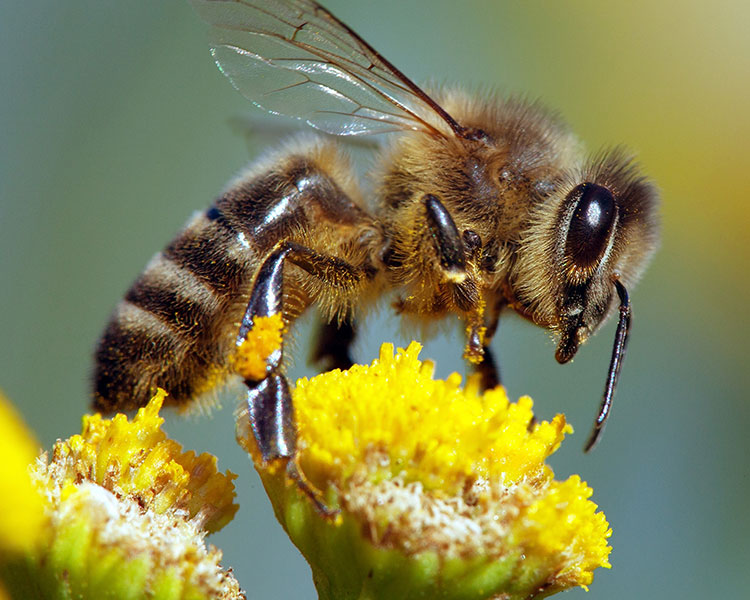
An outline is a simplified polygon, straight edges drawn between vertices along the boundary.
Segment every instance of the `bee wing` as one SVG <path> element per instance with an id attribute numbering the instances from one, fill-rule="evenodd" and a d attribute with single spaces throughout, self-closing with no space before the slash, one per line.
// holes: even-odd
<path id="1" fill-rule="evenodd" d="M 316 2 L 309 0 L 190 0 L 203 19 L 212 25 L 212 54 L 219 68 L 230 80 L 235 88 L 256 105 L 272 113 L 288 115 L 305 121 L 313 127 L 334 135 L 364 135 L 401 130 L 417 130 L 439 135 L 461 131 L 460 126 L 433 100 L 348 27 Z"/>

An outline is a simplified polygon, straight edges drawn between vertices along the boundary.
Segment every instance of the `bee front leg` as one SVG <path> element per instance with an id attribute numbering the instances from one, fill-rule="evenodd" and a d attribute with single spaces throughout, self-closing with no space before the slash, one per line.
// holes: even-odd
<path id="1" fill-rule="evenodd" d="M 287 461 L 287 474 L 305 494 L 313 500 L 322 514 L 333 514 L 297 466 L 297 439 L 293 405 L 290 387 L 281 369 L 283 354 L 283 346 L 267 355 L 265 374 L 260 380 L 245 375 L 245 384 L 247 388 L 247 413 L 250 425 L 264 463 L 280 459 Z M 321 254 L 294 242 L 286 241 L 279 244 L 265 260 L 258 271 L 237 338 L 238 347 L 245 342 L 258 317 L 269 317 L 283 314 L 283 273 L 286 260 L 302 268 L 328 285 L 352 289 L 364 278 L 364 270 L 337 258 Z"/>

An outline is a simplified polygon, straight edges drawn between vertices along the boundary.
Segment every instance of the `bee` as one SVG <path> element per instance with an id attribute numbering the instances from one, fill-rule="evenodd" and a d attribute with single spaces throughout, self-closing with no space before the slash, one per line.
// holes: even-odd
<path id="1" fill-rule="evenodd" d="M 500 380 L 490 347 L 501 313 L 510 310 L 557 336 L 556 360 L 565 364 L 613 312 L 619 315 L 601 407 L 585 449 L 593 448 L 606 422 L 625 352 L 632 314 L 627 291 L 638 279 L 658 243 L 658 194 L 626 152 L 616 149 L 586 156 L 576 137 L 560 119 L 536 103 L 438 88 L 428 94 L 325 8 L 311 0 L 191 0 L 199 15 L 212 26 L 212 56 L 236 89 L 265 111 L 296 117 L 322 133 L 299 136 L 253 164 L 230 184 L 209 209 L 195 216 L 164 250 L 155 256 L 119 303 L 95 352 L 94 405 L 99 410 L 131 409 L 144 404 L 159 386 L 168 390 L 170 402 L 183 406 L 232 375 L 232 358 L 258 317 L 281 315 L 287 327 L 311 306 L 320 311 L 324 324 L 314 354 L 331 368 L 352 366 L 349 349 L 362 314 L 387 293 L 394 295 L 396 312 L 421 324 L 453 317 L 466 329 L 464 356 L 477 370 L 486 389 Z M 301 481 L 295 469 L 296 436 L 292 399 L 283 371 L 283 348 L 269 357 L 262 379 L 246 379 L 246 414 L 264 460 L 287 459 L 291 475 Z M 347 155 L 332 136 L 365 136 L 387 133 L 371 176 L 375 186 L 365 200 Z"/>

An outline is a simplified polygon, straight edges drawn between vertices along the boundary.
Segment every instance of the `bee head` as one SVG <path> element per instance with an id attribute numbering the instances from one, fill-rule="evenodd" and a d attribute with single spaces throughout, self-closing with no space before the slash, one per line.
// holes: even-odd
<path id="1" fill-rule="evenodd" d="M 631 159 L 618 150 L 591 159 L 578 173 L 564 178 L 554 194 L 541 203 L 533 216 L 531 225 L 524 234 L 514 275 L 518 297 L 535 321 L 545 324 L 560 336 L 555 358 L 562 364 L 571 360 L 579 347 L 606 319 L 614 308 L 615 280 L 626 288 L 636 282 L 656 247 L 658 239 L 657 194 L 653 185 L 643 178 Z"/>

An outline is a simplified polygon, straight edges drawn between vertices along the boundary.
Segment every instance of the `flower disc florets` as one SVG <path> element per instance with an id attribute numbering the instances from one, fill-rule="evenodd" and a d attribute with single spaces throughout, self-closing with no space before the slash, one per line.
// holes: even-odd
<path id="1" fill-rule="evenodd" d="M 231 572 L 221 569 L 221 551 L 204 543 L 205 535 L 223 527 L 237 512 L 232 473 L 218 473 L 214 456 L 185 451 L 162 431 L 159 413 L 165 393 L 161 392 L 131 420 L 121 413 L 108 420 L 97 414 L 83 417 L 82 433 L 57 442 L 49 455 L 43 455 L 16 475 L 25 478 L 41 510 L 44 523 L 42 531 L 28 527 L 18 535 L 25 541 L 13 555 L 0 553 L 0 592 L 3 581 L 11 598 L 39 598 L 187 600 L 239 600 L 245 598 Z"/>

